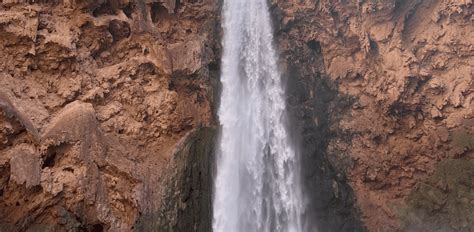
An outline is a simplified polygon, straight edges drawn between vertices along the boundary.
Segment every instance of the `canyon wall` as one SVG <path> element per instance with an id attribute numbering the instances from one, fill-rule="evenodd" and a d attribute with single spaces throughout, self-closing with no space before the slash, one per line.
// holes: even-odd
<path id="1" fill-rule="evenodd" d="M 310 214 L 316 215 L 313 219 L 322 231 L 448 231 L 474 231 L 474 162 L 473 158 L 474 140 L 474 56 L 473 2 L 469 0 L 443 0 L 409 1 L 399 0 L 377 1 L 341 1 L 309 0 L 295 1 L 271 0 L 277 41 L 276 45 L 281 53 L 281 66 L 287 77 L 290 110 L 303 153 L 303 172 Z"/>
<path id="2" fill-rule="evenodd" d="M 208 227 L 209 216 L 199 210 L 208 210 L 203 206 L 210 203 L 210 195 L 201 194 L 209 190 L 210 172 L 205 165 L 195 166 L 210 159 L 215 120 L 213 109 L 218 79 L 219 43 L 219 3 L 214 1 L 10 1 L 0 1 L 0 182 L 0 231 L 161 231 L 165 223 L 170 230 L 192 231 Z"/>
<path id="3" fill-rule="evenodd" d="M 30 1 L 0 0 L 0 231 L 210 231 L 213 149 L 217 127 L 215 115 L 220 61 L 220 0 L 66 1 Z M 473 0 L 389 0 L 383 1 L 271 0 L 277 49 L 280 53 L 280 64 L 287 86 L 292 138 L 299 145 L 303 163 L 302 172 L 308 210 L 305 219 L 309 231 L 474 231 L 474 225 L 474 132 L 473 89 L 474 45 Z"/>

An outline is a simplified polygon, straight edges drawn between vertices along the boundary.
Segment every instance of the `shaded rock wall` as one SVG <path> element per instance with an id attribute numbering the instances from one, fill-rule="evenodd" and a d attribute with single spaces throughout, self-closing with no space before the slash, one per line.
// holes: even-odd
<path id="1" fill-rule="evenodd" d="M 338 231 L 345 226 L 331 227 L 349 218 L 357 218 L 358 210 L 363 223 L 369 231 L 417 231 L 423 227 L 427 231 L 473 231 L 472 217 L 466 211 L 472 210 L 472 204 L 459 205 L 463 202 L 472 202 L 473 194 L 466 194 L 466 189 L 472 189 L 472 181 L 454 181 L 459 177 L 468 178 L 472 170 L 473 107 L 474 41 L 472 19 L 474 8 L 472 1 L 441 0 L 417 1 L 326 1 L 322 0 L 288 1 L 273 0 L 272 5 L 278 47 L 281 53 L 282 67 L 288 78 L 289 100 L 295 121 L 303 122 L 298 134 L 302 135 L 304 162 L 303 174 L 310 198 L 310 204 L 325 211 L 316 224 L 324 231 Z M 351 213 L 344 205 L 355 208 Z M 443 185 L 434 184 L 439 179 Z M 335 218 L 325 217 L 333 214 Z"/>
<path id="2" fill-rule="evenodd" d="M 352 190 L 345 176 L 341 171 L 345 167 L 335 167 L 331 162 L 327 149 L 329 142 L 337 136 L 331 128 L 335 121 L 334 117 L 345 112 L 353 102 L 352 98 L 338 93 L 336 85 L 330 81 L 322 72 L 323 68 L 322 51 L 319 43 L 297 44 L 297 40 L 285 40 L 280 42 L 282 47 L 280 56 L 287 87 L 288 98 L 287 102 L 290 115 L 290 130 L 295 142 L 300 149 L 302 168 L 301 172 L 306 202 L 305 231 L 361 231 L 365 229 L 360 221 Z M 285 32 L 276 28 L 277 38 L 281 39 Z M 274 8 L 274 16 L 277 20 L 280 16 L 278 10 Z"/>
<path id="3" fill-rule="evenodd" d="M 289 72 L 287 91 L 289 108 L 291 119 L 290 123 L 292 130 L 293 137 L 300 148 L 302 167 L 301 171 L 304 191 L 306 199 L 305 231 L 363 231 L 364 227 L 359 218 L 360 216 L 354 203 L 353 191 L 349 185 L 346 176 L 340 173 L 339 168 L 332 165 L 330 158 L 326 149 L 330 141 L 336 137 L 330 127 L 333 122 L 330 116 L 341 112 L 351 104 L 351 100 L 338 95 L 336 89 L 319 74 L 309 77 L 304 75 L 294 62 L 300 59 L 293 56 L 296 60 L 289 60 Z"/>
<path id="4" fill-rule="evenodd" d="M 199 128 L 188 135 L 177 145 L 174 157 L 167 169 L 167 179 L 164 185 L 166 192 L 162 200 L 162 207 L 160 210 L 160 217 L 156 218 L 159 226 L 154 228 L 164 228 L 155 231 L 194 231 L 212 231 L 212 196 L 213 183 L 214 143 L 216 139 L 216 128 Z M 149 222 L 156 220 L 145 220 Z M 142 231 L 152 231 L 146 229 Z"/>

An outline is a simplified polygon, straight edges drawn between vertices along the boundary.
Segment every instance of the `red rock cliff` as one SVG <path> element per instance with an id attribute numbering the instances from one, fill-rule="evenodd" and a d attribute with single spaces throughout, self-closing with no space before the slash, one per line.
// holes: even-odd
<path id="1" fill-rule="evenodd" d="M 0 136 L 0 230 L 89 231 L 129 231 L 136 229 L 146 230 L 151 222 L 159 224 L 160 218 L 169 217 L 167 225 L 172 227 L 179 215 L 161 215 L 162 199 L 172 184 L 166 179 L 181 178 L 174 170 L 190 169 L 181 166 L 183 162 L 198 163 L 196 159 L 205 160 L 207 149 L 200 153 L 182 154 L 186 140 L 199 147 L 199 141 L 212 142 L 202 138 L 196 142 L 194 136 L 203 134 L 199 128 L 214 126 L 213 107 L 214 87 L 217 80 L 218 43 L 218 3 L 214 1 L 0 1 Z M 189 228 L 207 225 L 189 217 L 181 221 L 191 224 Z M 187 209 L 185 198 L 176 209 Z"/>
<path id="2" fill-rule="evenodd" d="M 57 1 L 0 1 L 0 230 L 93 231 L 210 231 L 210 192 L 212 188 L 212 151 L 216 122 L 214 111 L 218 85 L 220 45 L 220 0 L 95 1 L 81 0 Z M 271 0 L 275 34 L 288 91 L 288 106 L 292 120 L 292 136 L 301 148 L 303 164 L 301 170 L 308 202 L 307 221 L 321 231 L 472 231 L 474 227 L 474 120 L 473 101 L 474 47 L 473 0 L 389 0 L 385 1 Z"/>
<path id="3" fill-rule="evenodd" d="M 364 226 L 370 231 L 472 231 L 474 227 L 473 201 L 474 175 L 473 147 L 474 143 L 474 51 L 473 2 L 450 0 L 408 1 L 399 0 L 381 1 L 287 1 L 273 0 L 273 8 L 277 43 L 289 82 L 290 104 L 294 106 L 295 117 L 304 122 L 302 133 L 307 162 L 318 158 L 320 162 L 304 163 L 307 191 L 325 200 L 314 199 L 314 205 L 328 214 L 340 215 L 348 211 L 333 210 L 348 204 L 357 208 Z M 329 193 L 319 189 L 321 185 L 331 188 L 335 197 L 325 198 Z M 334 222 L 323 214 L 321 228 Z M 342 221 L 324 231 L 341 231 Z M 351 194 L 350 188 L 354 194 L 350 201 L 346 199 L 344 193 Z M 321 180 L 324 174 L 328 180 Z"/>

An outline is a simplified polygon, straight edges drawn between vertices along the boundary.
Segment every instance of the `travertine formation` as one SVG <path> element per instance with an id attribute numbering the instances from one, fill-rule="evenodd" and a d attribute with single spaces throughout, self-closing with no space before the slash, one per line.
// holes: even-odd
<path id="1" fill-rule="evenodd" d="M 218 58 L 218 27 L 217 2 L 143 1 L 2 1 L 0 7 L 0 141 L 0 230 L 85 231 L 128 231 L 146 227 L 151 223 L 157 223 L 165 216 L 175 221 L 167 225 L 172 229 L 179 215 L 169 215 L 160 211 L 163 196 L 170 195 L 168 188 L 181 178 L 195 179 L 174 173 L 198 169 L 187 168 L 187 163 L 200 158 L 200 153 L 185 153 L 175 148 L 179 141 L 192 136 L 198 145 L 201 140 L 207 143 L 206 147 L 213 147 L 208 140 L 195 138 L 203 133 L 190 132 L 199 128 L 212 126 L 214 119 L 212 111 L 215 84 L 217 80 L 216 65 Z M 191 227 L 204 223 L 196 219 L 181 219 Z M 176 209 L 187 209 L 187 199 L 182 199 Z M 172 188 L 176 195 L 185 190 Z M 184 167 L 176 168 L 177 163 Z M 203 179 L 209 179 L 209 173 Z M 152 229 L 159 231 L 159 226 Z"/>
<path id="2" fill-rule="evenodd" d="M 214 114 L 220 55 L 220 0 L 157 1 L 123 0 L 16 1 L 0 0 L 0 231 L 208 231 L 210 227 L 210 177 L 212 173 L 212 148 L 216 122 Z M 292 118 L 292 137 L 301 147 L 303 187 L 309 197 L 307 219 L 322 231 L 474 231 L 474 109 L 474 24 L 472 0 L 389 0 L 383 1 L 271 0 L 277 49 L 280 53 L 281 67 L 287 81 L 288 103 Z"/>
<path id="3" fill-rule="evenodd" d="M 305 133 L 313 126 L 318 133 L 325 133 L 330 139 L 319 147 L 335 170 L 334 180 L 338 180 L 340 174 L 347 176 L 347 181 L 354 191 L 355 206 L 359 208 L 364 225 L 371 231 L 389 231 L 403 229 L 415 231 L 472 231 L 474 227 L 474 163 L 473 159 L 474 139 L 474 5 L 471 0 L 383 1 L 287 1 L 273 0 L 278 43 L 288 75 L 289 89 L 298 88 L 295 94 L 307 93 L 303 96 L 291 96 L 294 105 L 302 105 L 299 117 L 306 120 Z M 302 84 L 295 84 L 293 79 L 298 79 Z M 335 183 L 334 192 L 340 192 Z M 317 82 L 318 87 L 312 87 Z"/>

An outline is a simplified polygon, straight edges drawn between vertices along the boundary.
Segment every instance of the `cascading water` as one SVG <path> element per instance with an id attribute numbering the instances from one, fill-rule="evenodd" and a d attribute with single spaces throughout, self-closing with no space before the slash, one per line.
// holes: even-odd
<path id="1" fill-rule="evenodd" d="M 283 88 L 277 66 L 277 56 L 273 46 L 273 37 L 267 0 L 224 0 L 223 13 L 223 26 L 224 32 L 221 82 L 223 87 L 218 114 L 222 129 L 218 144 L 217 171 L 214 188 L 213 211 L 213 232 L 288 231 L 302 231 L 302 220 L 303 208 L 301 188 L 299 178 L 299 169 L 297 153 L 291 144 L 285 123 L 286 106 Z"/>

